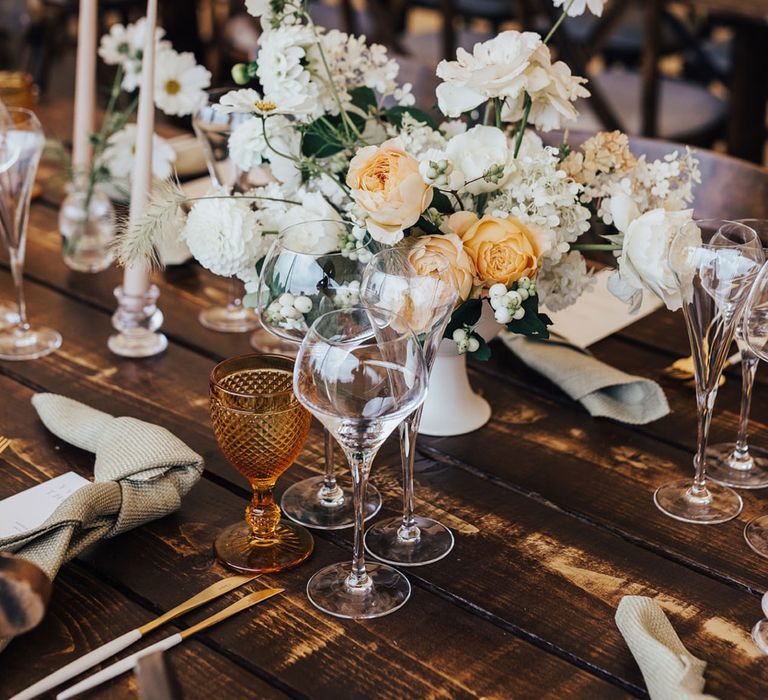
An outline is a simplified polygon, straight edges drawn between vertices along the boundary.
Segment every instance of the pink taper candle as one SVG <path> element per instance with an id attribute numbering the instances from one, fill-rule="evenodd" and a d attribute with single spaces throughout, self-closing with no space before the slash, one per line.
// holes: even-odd
<path id="1" fill-rule="evenodd" d="M 96 73 L 96 64 L 97 0 L 80 0 L 79 9 L 76 72 L 72 163 L 74 172 L 79 174 L 85 172 L 89 167 L 92 150 L 90 140 L 90 135 L 94 127 Z"/>
<path id="2" fill-rule="evenodd" d="M 133 226 L 141 217 L 150 193 L 152 182 L 152 143 L 154 128 L 154 85 L 155 63 L 155 30 L 157 18 L 157 0 L 147 0 L 145 47 L 143 52 L 139 102 L 137 116 L 137 135 L 132 180 L 129 225 Z M 142 262 L 126 267 L 124 274 L 123 291 L 129 295 L 143 295 L 150 286 L 148 266 Z"/>

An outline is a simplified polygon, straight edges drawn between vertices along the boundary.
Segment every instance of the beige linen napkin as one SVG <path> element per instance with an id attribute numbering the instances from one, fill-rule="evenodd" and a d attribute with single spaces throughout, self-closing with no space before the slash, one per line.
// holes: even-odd
<path id="1" fill-rule="evenodd" d="M 702 693 L 705 683 L 703 674 L 706 667 L 705 662 L 690 654 L 682 643 L 662 609 L 653 599 L 642 596 L 624 596 L 620 602 L 615 615 L 616 623 L 643 674 L 651 700 L 717 700 L 714 696 Z"/>
<path id="2" fill-rule="evenodd" d="M 62 564 L 102 538 L 112 537 L 144 523 L 172 513 L 179 508 L 181 501 L 203 473 L 203 459 L 169 431 L 159 426 L 128 417 L 115 417 L 68 398 L 53 394 L 37 394 L 31 400 L 46 427 L 64 441 L 95 454 L 94 482 L 78 490 L 61 503 L 45 523 L 33 530 L 0 539 L 0 551 L 9 552 L 34 562 L 53 579 Z"/>
<path id="3" fill-rule="evenodd" d="M 583 350 L 566 342 L 533 340 L 504 330 L 499 336 L 503 343 L 528 366 L 542 374 L 559 387 L 572 398 L 580 402 L 592 416 L 610 418 L 627 424 L 646 424 L 666 416 L 670 410 L 665 394 L 659 385 L 651 380 L 627 374 L 598 360 Z"/>

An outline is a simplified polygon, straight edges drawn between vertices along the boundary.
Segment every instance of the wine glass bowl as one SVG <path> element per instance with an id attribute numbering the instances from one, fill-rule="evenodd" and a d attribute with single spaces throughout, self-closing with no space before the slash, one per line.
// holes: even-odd
<path id="1" fill-rule="evenodd" d="M 334 564 L 318 571 L 307 584 L 307 593 L 313 605 L 333 616 L 355 619 L 366 619 L 388 614 L 402 606 L 410 596 L 410 584 L 404 576 L 389 566 L 377 563 L 366 566 L 364 555 L 364 499 L 373 458 L 384 441 L 404 419 L 420 406 L 426 394 L 427 373 L 422 348 L 412 331 L 403 331 L 384 317 L 361 308 L 332 311 L 316 319 L 303 340 L 297 359 L 294 386 L 296 396 L 331 433 L 347 455 L 354 483 L 355 527 L 353 560 L 351 564 Z"/>
<path id="2" fill-rule="evenodd" d="M 750 291 L 764 259 L 762 246 L 755 230 L 741 223 L 721 220 L 688 222 L 678 233 L 670 248 L 669 262 L 680 288 L 682 308 L 693 356 L 698 414 L 698 434 L 694 481 L 678 480 L 660 487 L 654 495 L 655 504 L 664 514 L 685 522 L 711 524 L 726 522 L 740 514 L 743 505 L 741 497 L 732 489 L 707 480 L 706 450 L 711 418 L 720 378 Z"/>
<path id="3" fill-rule="evenodd" d="M 260 275 L 257 309 L 262 326 L 277 339 L 299 346 L 314 320 L 330 310 L 352 307 L 360 302 L 359 293 L 366 258 L 364 254 L 351 255 L 340 251 L 340 242 L 350 236 L 352 225 L 344 221 L 322 219 L 292 223 L 283 228 L 264 259 Z M 348 481 L 336 480 L 333 453 L 334 442 L 327 430 L 325 430 L 324 475 L 302 480 L 288 488 L 281 499 L 281 506 L 285 516 L 307 527 L 332 530 L 350 527 L 354 524 L 353 490 Z M 372 484 L 368 489 L 364 511 L 365 519 L 373 517 L 381 508 L 381 496 Z"/>
<path id="4" fill-rule="evenodd" d="M 302 449 L 308 435 L 311 416 L 296 399 L 292 390 L 293 361 L 278 355 L 257 355 L 253 354 L 229 359 L 216 366 L 212 372 L 210 386 L 210 409 L 214 434 L 224 456 L 251 484 L 254 496 L 246 509 L 244 521 L 230 526 L 219 535 L 214 546 L 217 557 L 229 567 L 242 572 L 264 572 L 281 570 L 299 564 L 311 554 L 313 547 L 311 535 L 302 527 L 281 518 L 280 509 L 273 501 L 273 491 L 277 478 L 295 461 Z"/>

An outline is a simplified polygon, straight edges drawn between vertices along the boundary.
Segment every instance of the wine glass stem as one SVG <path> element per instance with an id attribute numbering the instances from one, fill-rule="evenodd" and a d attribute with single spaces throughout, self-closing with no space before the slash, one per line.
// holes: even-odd
<path id="1" fill-rule="evenodd" d="M 695 497 L 707 497 L 706 478 L 706 465 L 705 456 L 714 403 L 717 392 L 717 388 L 709 390 L 697 387 L 698 426 L 697 427 L 698 446 L 695 461 L 695 474 L 692 492 Z"/>
<path id="2" fill-rule="evenodd" d="M 417 542 L 421 534 L 419 528 L 415 525 L 414 510 L 414 469 L 416 450 L 416 441 L 421 417 L 422 407 L 418 408 L 400 424 L 400 438 L 401 458 L 403 473 L 403 515 L 402 524 L 398 530 L 398 539 L 407 542 Z"/>
<path id="3" fill-rule="evenodd" d="M 240 281 L 234 276 L 229 279 L 229 301 L 226 307 L 232 312 L 236 312 L 240 311 L 242 304 L 242 300 L 240 292 Z"/>
<path id="4" fill-rule="evenodd" d="M 343 491 L 338 485 L 335 478 L 334 450 L 335 440 L 326 428 L 324 431 L 324 450 L 325 464 L 323 480 L 323 484 L 320 489 L 319 496 L 320 500 L 326 505 L 331 506 L 337 506 L 343 503 L 344 496 Z"/>
<path id="5" fill-rule="evenodd" d="M 364 555 L 364 508 L 367 485 L 371 464 L 375 453 L 371 451 L 358 451 L 348 450 L 347 454 L 353 479 L 354 507 L 354 543 L 352 567 L 346 582 L 350 588 L 362 589 L 370 585 L 370 580 L 367 573 Z"/>
<path id="6" fill-rule="evenodd" d="M 752 396 L 756 373 L 759 360 L 750 350 L 745 347 L 742 351 L 742 395 L 738 436 L 737 438 L 734 457 L 740 461 L 747 461 L 749 456 L 748 435 L 749 421 Z"/>
<path id="7" fill-rule="evenodd" d="M 18 248 L 10 248 L 10 263 L 17 301 L 18 311 L 18 320 L 16 326 L 18 331 L 23 332 L 29 330 L 29 326 L 27 318 L 26 307 L 23 285 L 23 254 L 20 253 Z"/>

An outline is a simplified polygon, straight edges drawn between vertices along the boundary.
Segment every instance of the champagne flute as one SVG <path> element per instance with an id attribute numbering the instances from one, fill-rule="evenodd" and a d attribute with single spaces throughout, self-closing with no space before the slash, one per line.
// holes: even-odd
<path id="1" fill-rule="evenodd" d="M 307 585 L 308 598 L 317 608 L 334 616 L 353 619 L 368 619 L 388 614 L 403 606 L 410 594 L 410 585 L 407 579 L 391 566 L 379 563 L 366 565 L 364 555 L 364 497 L 373 459 L 380 446 L 405 418 L 416 410 L 425 398 L 427 381 L 426 365 L 419 341 L 411 330 L 404 330 L 378 314 L 361 308 L 332 311 L 316 319 L 304 338 L 297 357 L 293 388 L 298 399 L 332 434 L 346 454 L 354 480 L 355 526 L 353 559 L 351 564 L 341 563 L 325 567 L 313 575 Z"/>
<path id="2" fill-rule="evenodd" d="M 258 311 L 263 328 L 278 338 L 298 346 L 315 318 L 333 309 L 349 307 L 359 304 L 359 291 L 365 264 L 357 254 L 353 258 L 339 250 L 339 243 L 351 231 L 351 224 L 336 220 L 317 220 L 292 224 L 283 229 L 265 257 L 260 276 Z M 287 488 L 281 500 L 281 507 L 287 517 L 305 526 L 320 529 L 343 529 L 354 525 L 353 487 L 336 479 L 334 459 L 334 440 L 326 429 L 324 435 L 324 475 L 303 480 Z M 364 519 L 372 518 L 381 508 L 381 497 L 374 485 L 369 485 L 364 508 Z"/>
<path id="3" fill-rule="evenodd" d="M 669 255 L 669 262 L 680 287 L 682 307 L 694 360 L 698 421 L 698 446 L 694 460 L 695 474 L 693 484 L 686 480 L 678 480 L 661 486 L 654 495 L 655 504 L 665 514 L 684 522 L 710 524 L 722 523 L 735 518 L 743 507 L 742 498 L 730 488 L 708 481 L 706 473 L 706 450 L 711 418 L 720 378 L 752 285 L 764 260 L 762 247 L 755 231 L 746 225 L 730 221 L 707 220 L 689 222 L 682 227 L 673 240 Z"/>
<path id="4" fill-rule="evenodd" d="M 45 140 L 41 125 L 34 113 L 23 108 L 12 108 L 7 110 L 9 117 L 0 133 L 0 236 L 9 252 L 10 263 L 17 299 L 17 318 L 14 324 L 0 333 L 0 360 L 29 360 L 45 356 L 61 347 L 62 337 L 57 331 L 43 327 L 32 327 L 28 320 L 23 285 L 23 270 L 31 192 Z"/>
<path id="5" fill-rule="evenodd" d="M 247 174 L 238 167 L 230 157 L 229 150 L 229 138 L 236 126 L 250 119 L 251 115 L 243 113 L 224 113 L 214 109 L 221 97 L 229 92 L 230 88 L 216 88 L 208 91 L 208 102 L 193 113 L 192 120 L 193 129 L 203 149 L 210 177 L 216 188 L 230 192 L 242 192 L 248 189 Z M 242 297 L 244 292 L 242 282 L 234 277 L 229 280 L 228 299 L 226 306 L 215 306 L 201 311 L 198 318 L 202 325 L 214 331 L 235 333 L 251 331 L 259 327 L 258 318 L 254 311 L 242 305 Z"/>
<path id="6" fill-rule="evenodd" d="M 741 355 L 742 389 L 739 425 L 736 443 L 724 443 L 713 445 L 707 449 L 707 467 L 709 477 L 715 482 L 732 487 L 750 489 L 768 488 L 768 450 L 749 444 L 748 436 L 750 412 L 755 378 L 760 358 L 750 348 L 743 336 L 744 316 L 737 329 L 736 340 Z M 760 239 L 765 252 L 768 248 L 768 220 L 752 219 L 744 219 L 739 222 L 755 230 Z"/>
<path id="7" fill-rule="evenodd" d="M 250 354 L 225 360 L 213 369 L 210 384 L 210 405 L 213 428 L 219 446 L 227 459 L 252 484 L 253 496 L 245 512 L 245 519 L 227 528 L 217 537 L 214 546 L 217 557 L 226 565 L 240 572 L 251 573 L 279 571 L 299 564 L 311 554 L 314 544 L 312 537 L 303 527 L 280 518 L 280 509 L 274 502 L 272 493 L 277 479 L 297 458 L 306 440 L 312 418 L 294 396 L 292 385 L 294 363 L 291 359 L 276 355 Z"/>
<path id="8" fill-rule="evenodd" d="M 373 257 L 364 272 L 360 302 L 367 308 L 383 311 L 393 316 L 393 322 L 405 329 L 412 330 L 422 343 L 428 374 L 431 370 L 439 345 L 458 298 L 458 287 L 449 260 L 443 255 L 431 253 L 420 257 L 420 273 L 413 267 L 412 258 L 418 251 L 408 246 L 382 250 Z M 446 556 L 453 548 L 454 538 L 450 529 L 435 519 L 414 515 L 414 464 L 416 453 L 416 443 L 422 411 L 420 406 L 399 425 L 403 484 L 403 516 L 374 523 L 368 530 L 365 539 L 365 547 L 370 554 L 387 563 L 406 566 L 416 566 L 432 563 Z"/>
<path id="9" fill-rule="evenodd" d="M 760 359 L 768 361 L 768 264 L 764 265 L 753 286 L 744 315 L 742 328 L 745 342 L 751 351 Z M 764 557 L 768 557 L 768 514 L 753 519 L 745 527 L 744 534 L 746 541 L 754 551 Z M 764 644 L 761 648 L 768 649 L 768 624 L 760 626 L 760 635 Z"/>

